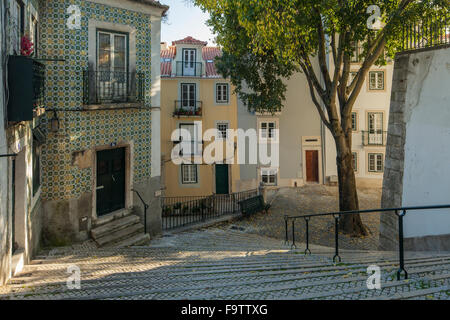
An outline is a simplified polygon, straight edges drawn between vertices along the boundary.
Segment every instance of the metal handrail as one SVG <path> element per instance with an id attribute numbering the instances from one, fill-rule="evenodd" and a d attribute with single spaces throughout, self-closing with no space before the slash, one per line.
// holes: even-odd
<path id="1" fill-rule="evenodd" d="M 137 190 L 133 189 L 130 190 L 134 192 L 138 195 L 138 196 L 144 206 L 144 233 L 147 234 L 147 210 L 149 207 L 149 205 L 145 202 L 140 194 Z"/>
<path id="2" fill-rule="evenodd" d="M 309 248 L 309 222 L 311 218 L 323 216 L 333 216 L 335 220 L 335 254 L 333 258 L 334 263 L 337 259 L 341 263 L 341 258 L 339 254 L 339 241 L 338 237 L 339 225 L 339 220 L 341 216 L 351 214 L 370 213 L 393 212 L 397 215 L 398 219 L 399 239 L 399 268 L 397 272 L 397 278 L 399 281 L 403 272 L 406 280 L 409 277 L 404 265 L 404 242 L 403 221 L 403 217 L 406 215 L 407 211 L 424 210 L 450 209 L 450 204 L 446 204 L 445 205 L 417 206 L 389 208 L 371 209 L 346 211 L 322 213 L 294 216 L 284 215 L 285 225 L 285 244 L 289 244 L 288 233 L 288 228 L 289 220 L 292 220 L 292 243 L 291 248 L 297 248 L 295 241 L 295 221 L 298 219 L 304 219 L 306 224 L 306 248 L 304 252 L 305 254 L 311 254 L 311 250 Z"/>

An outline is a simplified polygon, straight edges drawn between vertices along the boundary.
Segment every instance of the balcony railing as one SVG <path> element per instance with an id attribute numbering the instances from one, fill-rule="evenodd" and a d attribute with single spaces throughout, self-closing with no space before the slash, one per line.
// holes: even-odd
<path id="1" fill-rule="evenodd" d="M 385 146 L 386 144 L 387 136 L 387 132 L 385 131 L 362 131 L 362 141 L 364 146 Z"/>
<path id="2" fill-rule="evenodd" d="M 175 101 L 175 110 L 173 114 L 173 116 L 177 116 L 178 117 L 182 116 L 193 117 L 201 117 L 202 115 L 202 101 L 184 100 L 178 100 L 180 101 Z"/>
<path id="3" fill-rule="evenodd" d="M 133 72 L 130 73 L 118 71 L 101 71 L 85 70 L 83 73 L 84 104 L 89 105 L 101 104 L 128 103 L 140 103 L 144 101 L 144 74 Z"/>
<path id="4" fill-rule="evenodd" d="M 448 44 L 450 44 L 450 13 L 443 13 L 445 14 L 425 17 L 419 21 L 404 25 L 402 32 L 402 50 L 404 51 L 424 48 Z"/>
<path id="5" fill-rule="evenodd" d="M 201 77 L 203 73 L 203 68 L 202 63 L 198 62 L 187 62 L 180 61 L 176 62 L 176 76 L 193 77 Z"/>

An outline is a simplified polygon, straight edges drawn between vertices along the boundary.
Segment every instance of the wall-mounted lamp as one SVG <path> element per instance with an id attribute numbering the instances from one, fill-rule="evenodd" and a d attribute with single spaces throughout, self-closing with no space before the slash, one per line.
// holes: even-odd
<path id="1" fill-rule="evenodd" d="M 51 132 L 56 133 L 58 132 L 60 128 L 60 124 L 59 120 L 57 116 L 56 110 L 52 111 L 54 112 L 53 118 L 52 118 L 50 123 L 51 125 Z"/>

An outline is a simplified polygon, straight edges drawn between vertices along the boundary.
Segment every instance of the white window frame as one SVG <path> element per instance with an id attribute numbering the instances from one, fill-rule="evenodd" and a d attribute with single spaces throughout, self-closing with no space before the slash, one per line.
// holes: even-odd
<path id="1" fill-rule="evenodd" d="M 184 184 L 197 184 L 198 182 L 198 165 L 196 164 L 181 164 L 181 183 Z M 187 170 L 189 171 L 184 171 Z"/>
<path id="2" fill-rule="evenodd" d="M 369 90 L 374 91 L 381 91 L 385 90 L 385 71 L 383 70 L 371 70 L 373 71 L 369 71 L 368 78 L 368 82 Z M 375 76 L 375 86 L 372 86 L 372 76 Z M 379 81 L 380 77 L 382 80 L 382 86 L 379 86 Z"/>
<path id="3" fill-rule="evenodd" d="M 24 21 L 25 17 L 22 17 L 22 12 L 24 9 L 24 4 L 22 1 L 14 0 L 12 1 L 10 23 L 11 27 L 10 34 L 10 40 L 11 50 L 10 54 L 14 54 L 21 55 L 21 37 L 23 36 L 22 32 L 22 28 L 24 28 Z"/>
<path id="4" fill-rule="evenodd" d="M 275 119 L 267 120 L 263 119 L 263 120 L 258 121 L 258 135 L 260 140 L 262 141 L 273 140 L 277 140 L 277 134 L 276 130 L 278 129 L 278 121 L 274 120 Z M 271 127 L 272 124 L 272 129 Z"/>
<path id="5" fill-rule="evenodd" d="M 183 156 L 193 156 L 200 155 L 201 153 L 201 140 L 198 139 L 202 137 L 200 130 L 199 125 L 194 122 L 182 122 L 181 124 L 180 122 L 178 126 L 181 130 L 183 126 L 193 126 L 194 128 L 194 137 L 191 137 L 191 140 L 188 142 L 182 140 L 181 133 L 180 134 L 180 139 L 183 152 Z M 184 149 L 183 144 L 187 146 L 188 145 L 189 145 L 188 149 L 190 149 L 190 153 L 184 153 L 185 147 Z"/>
<path id="6" fill-rule="evenodd" d="M 227 83 L 216 83 L 215 89 L 216 91 L 215 99 L 217 104 L 228 104 L 229 102 L 229 84 Z M 225 88 L 226 92 L 224 92 L 224 90 Z M 220 91 L 219 89 L 220 87 Z"/>
<path id="7" fill-rule="evenodd" d="M 97 31 L 97 50 L 96 61 L 97 71 L 100 71 L 99 55 L 100 51 L 100 34 L 105 34 L 110 36 L 110 50 L 111 54 L 110 59 L 111 63 L 110 64 L 110 72 L 116 71 L 114 65 L 115 59 L 114 54 L 115 56 L 115 40 L 114 42 L 115 36 L 125 37 L 125 65 L 124 63 L 125 68 L 124 73 L 128 73 L 129 63 L 130 59 L 129 54 L 129 35 L 125 33 L 116 32 L 109 30 L 105 30 L 101 29 Z"/>
<path id="8" fill-rule="evenodd" d="M 265 168 L 260 168 L 260 180 L 263 185 L 269 185 L 276 186 L 278 182 L 278 168 L 274 168 L 264 167 Z M 267 182 L 264 182 L 265 178 L 266 177 Z M 271 178 L 273 178 L 273 181 L 271 181 Z"/>
<path id="9" fill-rule="evenodd" d="M 229 135 L 228 133 L 229 127 L 229 122 L 223 121 L 219 121 L 217 122 L 216 123 L 216 129 L 218 130 L 218 134 L 216 138 L 219 140 L 227 140 Z M 225 134 L 225 138 L 223 135 L 223 129 L 219 129 L 220 126 L 226 126 Z"/>
<path id="10" fill-rule="evenodd" d="M 354 171 L 354 172 L 358 172 L 358 164 L 359 166 L 358 159 L 358 153 L 356 152 L 352 152 L 352 163 Z"/>
<path id="11" fill-rule="evenodd" d="M 354 132 L 358 131 L 358 112 L 354 111 L 351 114 L 351 123 L 352 131 Z"/>
<path id="12" fill-rule="evenodd" d="M 184 82 L 180 84 L 180 106 L 183 108 L 187 108 L 196 109 L 197 99 L 197 84 L 195 83 L 184 83 Z M 187 91 L 187 100 L 183 99 L 183 95 L 184 89 L 185 87 Z M 193 92 L 193 98 L 189 95 Z M 193 88 L 193 91 L 190 89 Z"/>
<path id="13" fill-rule="evenodd" d="M 382 153 L 368 153 L 368 171 L 372 173 L 380 173 L 384 171 L 384 154 Z"/>

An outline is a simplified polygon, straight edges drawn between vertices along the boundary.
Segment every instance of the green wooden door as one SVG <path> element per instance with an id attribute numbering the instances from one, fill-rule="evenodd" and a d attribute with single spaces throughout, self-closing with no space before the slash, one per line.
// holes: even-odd
<path id="1" fill-rule="evenodd" d="M 216 164 L 215 168 L 216 182 L 216 194 L 228 194 L 229 190 L 228 165 L 224 164 Z"/>
<path id="2" fill-rule="evenodd" d="M 123 208 L 125 207 L 125 148 L 119 148 L 117 149 L 98 151 L 97 156 L 97 215 L 101 216 Z"/>

